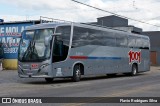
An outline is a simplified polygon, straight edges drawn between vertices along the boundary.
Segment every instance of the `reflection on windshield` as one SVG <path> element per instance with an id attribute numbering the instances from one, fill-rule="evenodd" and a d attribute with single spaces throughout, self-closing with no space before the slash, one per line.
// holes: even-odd
<path id="1" fill-rule="evenodd" d="M 51 43 L 52 41 L 50 43 L 50 45 L 49 45 L 46 47 L 44 43 L 45 37 L 52 35 L 54 31 L 54 29 L 39 29 L 37 30 L 29 31 L 25 31 L 23 34 L 23 40 L 20 41 L 19 54 L 19 59 L 18 57 L 19 61 L 23 61 L 27 62 L 32 61 L 38 62 L 39 61 L 43 61 L 48 58 L 50 57 Z"/>

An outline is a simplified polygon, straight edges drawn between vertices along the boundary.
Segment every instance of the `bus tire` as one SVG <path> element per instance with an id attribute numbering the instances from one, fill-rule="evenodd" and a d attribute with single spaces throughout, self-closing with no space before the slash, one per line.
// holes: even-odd
<path id="1" fill-rule="evenodd" d="M 48 83 L 52 83 L 53 82 L 53 78 L 45 78 L 45 81 Z"/>
<path id="2" fill-rule="evenodd" d="M 81 72 L 80 65 L 75 65 L 73 71 L 73 81 L 75 82 L 79 82 L 81 78 Z"/>
<path id="3" fill-rule="evenodd" d="M 136 76 L 138 72 L 138 68 L 136 64 L 133 64 L 132 66 L 132 70 L 130 74 L 132 75 L 130 76 Z"/>

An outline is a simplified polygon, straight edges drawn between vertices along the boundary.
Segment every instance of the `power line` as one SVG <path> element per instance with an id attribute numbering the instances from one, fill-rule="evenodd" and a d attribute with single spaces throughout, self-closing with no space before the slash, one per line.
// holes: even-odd
<path id="1" fill-rule="evenodd" d="M 159 25 L 156 25 L 145 22 L 135 19 L 127 17 L 122 15 L 116 14 L 116 13 L 105 10 L 92 6 L 81 2 L 74 0 L 70 0 L 72 1 L 82 5 L 84 5 L 88 7 L 90 7 L 94 9 L 98 10 L 109 13 L 114 15 L 125 19 L 129 19 L 135 21 L 145 24 L 151 25 L 156 27 L 160 27 Z"/>

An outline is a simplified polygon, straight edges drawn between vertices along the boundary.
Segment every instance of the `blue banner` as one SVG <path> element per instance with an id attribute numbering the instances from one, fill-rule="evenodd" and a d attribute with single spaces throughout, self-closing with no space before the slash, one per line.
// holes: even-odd
<path id="1" fill-rule="evenodd" d="M 17 59 L 18 52 L 18 48 L 21 35 L 21 32 L 28 26 L 33 25 L 33 23 L 14 23 L 16 24 L 10 23 L 12 24 L 4 24 L 0 25 L 0 40 L 3 51 L 3 58 L 6 59 Z M 8 41 L 11 39 L 14 38 L 16 39 L 13 39 L 13 41 L 10 48 L 9 46 L 8 48 Z"/>

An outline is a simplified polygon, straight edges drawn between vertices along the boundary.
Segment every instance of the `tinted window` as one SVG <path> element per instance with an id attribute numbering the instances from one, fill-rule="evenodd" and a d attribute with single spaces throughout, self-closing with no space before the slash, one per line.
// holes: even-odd
<path id="1" fill-rule="evenodd" d="M 144 38 L 142 38 L 143 49 L 149 49 L 150 45 L 149 40 Z"/>
<path id="2" fill-rule="evenodd" d="M 109 46 L 115 46 L 115 38 L 113 34 L 114 33 L 108 32 L 97 30 L 87 28 L 75 27 L 74 30 L 73 39 L 72 46 L 75 47 L 83 46 L 88 45 L 94 45 Z"/>
<path id="3" fill-rule="evenodd" d="M 116 46 L 116 40 L 115 35 L 111 32 L 103 32 L 103 37 L 100 39 L 104 42 L 104 46 Z"/>
<path id="4" fill-rule="evenodd" d="M 128 42 L 127 36 L 120 34 L 117 33 L 116 36 L 116 46 L 121 47 L 127 47 L 128 45 L 127 46 Z"/>
<path id="5" fill-rule="evenodd" d="M 130 48 L 136 47 L 136 37 L 132 36 L 129 35 L 128 42 L 128 47 L 132 47 Z"/>
<path id="6" fill-rule="evenodd" d="M 143 43 L 141 37 L 137 37 L 136 40 L 136 47 L 142 49 L 143 47 Z"/>
<path id="7" fill-rule="evenodd" d="M 71 30 L 71 26 L 61 26 L 56 28 L 56 33 L 61 33 L 62 34 L 61 37 L 64 44 L 65 45 L 69 46 L 70 38 Z"/>
<path id="8" fill-rule="evenodd" d="M 149 49 L 150 45 L 149 40 L 145 38 L 133 36 L 130 36 L 128 42 L 128 46 L 131 47 L 143 49 Z"/>

